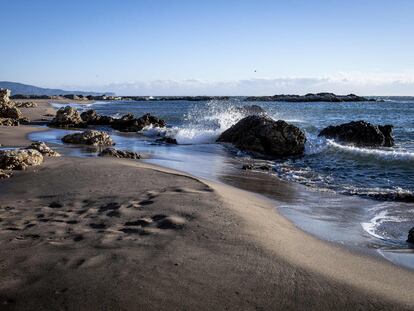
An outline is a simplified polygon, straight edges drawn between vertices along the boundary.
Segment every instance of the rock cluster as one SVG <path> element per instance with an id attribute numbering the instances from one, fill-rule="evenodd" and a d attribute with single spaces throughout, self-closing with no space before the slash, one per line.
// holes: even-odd
<path id="1" fill-rule="evenodd" d="M 59 154 L 51 149 L 43 142 L 33 142 L 29 147 L 20 149 L 8 150 L 0 150 L 0 179 L 7 178 L 13 176 L 11 170 L 24 170 L 30 166 L 37 166 L 42 164 L 45 156 L 60 156 Z"/>
<path id="2" fill-rule="evenodd" d="M 330 126 L 322 130 L 319 134 L 319 136 L 335 139 L 339 141 L 365 147 L 390 147 L 394 145 L 394 140 L 392 136 L 392 125 L 386 125 L 382 126 L 376 125 L 363 121 L 354 121 L 336 126 Z"/>
<path id="3" fill-rule="evenodd" d="M 304 132 L 297 127 L 282 120 L 276 121 L 267 116 L 259 115 L 251 115 L 241 120 L 220 135 L 217 141 L 231 143 L 238 148 L 242 150 L 249 151 L 272 157 L 281 157 L 303 155 L 306 138 Z"/>
<path id="4" fill-rule="evenodd" d="M 149 114 L 145 114 L 139 118 L 135 118 L 133 114 L 127 114 L 118 119 L 113 118 L 109 116 L 104 116 L 100 115 L 91 109 L 86 111 L 81 114 L 75 109 L 69 106 L 59 108 L 54 119 L 49 124 L 48 126 L 68 128 L 83 128 L 89 125 L 106 125 L 122 132 L 136 132 L 141 131 L 145 126 L 163 127 L 166 125 L 165 121 Z"/>
<path id="5" fill-rule="evenodd" d="M 78 111 L 70 106 L 66 106 L 59 109 L 56 113 L 56 115 L 49 124 L 49 126 L 67 128 L 81 128 L 86 126 L 86 124 L 82 119 Z"/>
<path id="6" fill-rule="evenodd" d="M 28 101 L 26 102 L 16 102 L 15 105 L 16 107 L 21 108 L 34 108 L 38 107 L 37 103 Z"/>
<path id="7" fill-rule="evenodd" d="M 88 130 L 80 133 L 69 134 L 63 137 L 62 141 L 66 143 L 76 144 L 80 144 L 96 146 L 114 145 L 114 143 L 111 138 L 110 135 L 105 132 L 101 131 L 92 130 Z"/>
<path id="8" fill-rule="evenodd" d="M 106 148 L 98 155 L 101 156 L 107 156 L 119 158 L 136 159 L 140 159 L 141 157 L 138 153 L 129 151 L 120 150 L 113 148 Z"/>
<path id="9" fill-rule="evenodd" d="M 114 119 L 111 125 L 113 128 L 122 132 L 134 132 L 141 131 L 144 127 L 148 126 L 161 127 L 165 127 L 166 123 L 165 121 L 149 114 L 144 115 L 139 118 L 135 118 L 133 114 L 127 114 L 118 119 Z"/>
<path id="10" fill-rule="evenodd" d="M 39 151 L 42 155 L 46 156 L 55 157 L 59 157 L 60 155 L 60 154 L 49 147 L 43 142 L 39 141 L 35 142 L 34 142 L 28 147 L 25 149 L 33 149 Z"/>
<path id="11" fill-rule="evenodd" d="M 332 93 L 328 93 L 318 93 L 317 94 L 309 93 L 303 96 L 299 95 L 285 95 L 285 94 L 270 96 L 254 96 L 245 98 L 246 101 L 269 101 L 290 102 L 352 102 L 371 101 L 375 101 L 375 99 L 371 99 L 363 97 L 358 96 L 354 94 L 344 95 L 337 95 Z"/>
<path id="12" fill-rule="evenodd" d="M 30 166 L 36 166 L 42 164 L 43 158 L 42 154 L 38 151 L 33 149 L 19 149 L 15 150 L 0 150 L 0 169 L 5 170 L 23 170 Z"/>

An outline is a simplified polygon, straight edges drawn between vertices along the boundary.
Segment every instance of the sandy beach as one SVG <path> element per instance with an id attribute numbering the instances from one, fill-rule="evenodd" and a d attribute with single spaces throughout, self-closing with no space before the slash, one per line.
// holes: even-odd
<path id="1" fill-rule="evenodd" d="M 195 178 L 179 172 L 133 160 L 123 160 L 108 158 L 75 158 L 65 156 L 58 158 L 47 158 L 42 166 L 15 173 L 12 178 L 0 181 L 0 264 L 0 310 L 271 310 L 409 310 L 414 308 L 412 290 L 414 283 L 414 273 L 381 260 L 360 255 L 305 234 L 276 212 L 271 200 L 229 186 Z M 25 135 L 38 128 L 29 126 L 0 128 L 0 144 L 7 146 L 26 146 L 30 144 Z M 28 108 L 23 111 L 31 120 L 41 120 L 50 108 L 46 101 L 38 108 Z"/>

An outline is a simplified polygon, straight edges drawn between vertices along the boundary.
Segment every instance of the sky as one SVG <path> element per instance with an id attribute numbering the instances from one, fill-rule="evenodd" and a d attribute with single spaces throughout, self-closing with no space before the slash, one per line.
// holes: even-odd
<path id="1" fill-rule="evenodd" d="M 414 95 L 414 1 L 410 0 L 292 0 L 288 1 L 246 0 L 164 0 L 73 0 L 69 1 L 43 0 L 0 0 L 2 15 L 0 22 L 0 37 L 2 41 L 0 52 L 0 80 L 25 83 L 43 87 L 62 88 L 71 90 L 112 91 L 120 95 L 268 95 L 284 93 L 304 94 L 310 92 L 328 91 L 342 94 L 353 93 L 361 95 Z"/>

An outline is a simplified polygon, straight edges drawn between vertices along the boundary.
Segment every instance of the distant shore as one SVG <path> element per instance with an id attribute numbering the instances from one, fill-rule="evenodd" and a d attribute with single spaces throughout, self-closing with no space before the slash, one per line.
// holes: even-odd
<path id="1" fill-rule="evenodd" d="M 265 101 L 288 102 L 351 102 L 376 101 L 376 99 L 359 96 L 354 94 L 344 95 L 338 95 L 331 93 L 310 93 L 305 95 L 293 95 L 285 94 L 269 96 L 126 96 L 104 95 L 90 95 L 74 94 L 50 96 L 48 95 L 19 95 L 19 94 L 12 96 L 12 99 L 42 99 L 47 100 L 51 99 L 56 100 L 74 100 L 78 101 L 89 100 L 97 100 L 101 101 L 112 100 L 124 100 L 147 101 L 160 101 L 175 100 L 179 101 L 183 100 L 188 101 L 198 101 L 221 100 L 228 100 L 234 97 L 240 98 L 244 101 Z"/>
<path id="2" fill-rule="evenodd" d="M 17 173 L 12 178 L 0 181 L 0 241 L 3 251 L 0 255 L 0 303 L 5 310 L 49 310 L 64 308 L 76 310 L 196 309 L 267 310 L 281 309 L 344 310 L 356 309 L 371 310 L 402 310 L 414 308 L 414 298 L 411 293 L 414 283 L 414 272 L 407 270 L 377 259 L 360 255 L 319 240 L 301 231 L 275 211 L 271 201 L 232 187 L 192 177 L 182 173 L 137 161 L 106 158 L 75 158 L 64 156 L 60 158 L 48 158 L 42 166 Z M 27 134 L 41 128 L 23 125 L 18 127 L 0 127 L 0 143 L 7 147 L 28 145 Z M 39 108 L 24 108 L 23 113 L 35 123 L 50 119 L 53 112 L 48 100 L 37 101 Z"/>

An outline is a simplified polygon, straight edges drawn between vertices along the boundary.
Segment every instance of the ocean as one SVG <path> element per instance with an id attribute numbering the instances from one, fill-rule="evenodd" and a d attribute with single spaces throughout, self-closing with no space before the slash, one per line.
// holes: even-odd
<path id="1" fill-rule="evenodd" d="M 118 148 L 132 150 L 148 154 L 150 158 L 145 161 L 186 172 L 195 176 L 229 184 L 266 196 L 273 200 L 277 209 L 302 229 L 320 238 L 369 254 L 379 255 L 395 263 L 414 269 L 414 249 L 406 241 L 408 231 L 414 224 L 414 97 L 397 97 L 375 102 L 317 103 L 263 102 L 245 102 L 241 97 L 223 101 L 194 102 L 190 101 L 121 101 L 97 102 L 90 104 L 70 104 L 80 110 L 93 109 L 100 114 L 118 117 L 130 112 L 138 117 L 148 112 L 167 121 L 166 129 L 147 128 L 140 133 L 120 133 L 106 128 L 113 136 Z M 302 158 L 278 160 L 253 159 L 251 155 L 231 147 L 214 143 L 220 134 L 244 116 L 237 107 L 254 104 L 260 106 L 275 120 L 281 119 L 296 125 L 305 131 L 307 139 L 305 154 Z M 392 124 L 394 128 L 395 147 L 389 148 L 362 148 L 344 145 L 336 141 L 318 137 L 319 131 L 326 126 L 344 123 L 354 120 L 363 120 L 376 124 Z M 30 134 L 31 139 L 62 145 L 60 138 L 69 131 L 56 129 Z M 270 165 L 271 171 L 246 172 L 241 169 L 243 163 L 252 161 Z M 96 153 L 86 148 L 72 147 L 65 152 L 75 156 L 96 156 Z M 154 142 L 161 135 L 175 138 L 179 145 L 167 145 Z M 62 104 L 54 104 L 58 109 Z"/>

